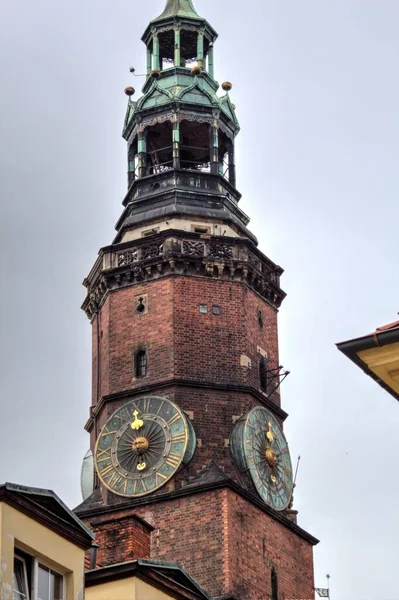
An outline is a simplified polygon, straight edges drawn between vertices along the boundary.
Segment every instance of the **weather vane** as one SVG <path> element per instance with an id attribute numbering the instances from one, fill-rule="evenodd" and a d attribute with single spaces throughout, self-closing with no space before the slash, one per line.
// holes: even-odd
<path id="1" fill-rule="evenodd" d="M 328 574 L 326 575 L 327 583 L 327 588 L 315 588 L 315 592 L 317 593 L 320 598 L 326 598 L 330 599 L 330 580 L 331 576 Z"/>

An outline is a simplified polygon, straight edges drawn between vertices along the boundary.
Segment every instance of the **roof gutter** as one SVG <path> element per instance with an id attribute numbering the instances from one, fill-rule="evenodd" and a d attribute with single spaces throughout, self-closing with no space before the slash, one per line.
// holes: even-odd
<path id="1" fill-rule="evenodd" d="M 393 329 L 378 331 L 363 337 L 350 340 L 336 344 L 338 349 L 369 376 L 373 379 L 394 398 L 399 401 L 399 394 L 392 389 L 389 385 L 378 377 L 358 355 L 359 352 L 377 347 L 381 347 L 399 342 L 399 326 Z"/>

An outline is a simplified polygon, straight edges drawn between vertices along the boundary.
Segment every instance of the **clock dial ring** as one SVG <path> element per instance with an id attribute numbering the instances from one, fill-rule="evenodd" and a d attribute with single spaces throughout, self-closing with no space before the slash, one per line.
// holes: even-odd
<path id="1" fill-rule="evenodd" d="M 232 433 L 231 440 L 231 449 L 233 457 L 240 470 L 249 473 L 260 497 L 276 510 L 281 511 L 287 508 L 291 499 L 293 486 L 292 475 L 292 466 L 287 442 L 283 432 L 277 421 L 270 411 L 263 407 L 256 407 L 239 420 Z"/>
<path id="2" fill-rule="evenodd" d="M 138 398 L 127 403 L 117 409 L 109 418 L 103 427 L 97 439 L 95 450 L 95 466 L 100 481 L 108 490 L 120 496 L 129 497 L 140 497 L 153 492 L 165 485 L 183 464 L 187 464 L 193 456 L 196 444 L 195 432 L 188 418 L 177 405 L 165 398 L 152 396 Z"/>

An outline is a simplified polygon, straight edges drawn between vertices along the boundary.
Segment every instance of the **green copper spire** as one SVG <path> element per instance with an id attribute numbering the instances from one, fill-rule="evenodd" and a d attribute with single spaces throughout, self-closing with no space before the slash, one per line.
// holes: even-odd
<path id="1" fill-rule="evenodd" d="M 198 14 L 195 10 L 193 5 L 192 0 L 167 0 L 166 6 L 163 12 L 155 21 L 173 17 L 184 17 L 197 19 L 200 18 Z"/>

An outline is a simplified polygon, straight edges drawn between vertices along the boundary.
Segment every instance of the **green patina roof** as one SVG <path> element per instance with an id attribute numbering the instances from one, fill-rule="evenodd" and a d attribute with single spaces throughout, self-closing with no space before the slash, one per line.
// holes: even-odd
<path id="1" fill-rule="evenodd" d="M 195 10 L 193 5 L 192 0 L 167 0 L 166 6 L 162 14 L 153 21 L 164 20 L 162 19 L 177 17 L 200 18 L 198 14 Z"/>

